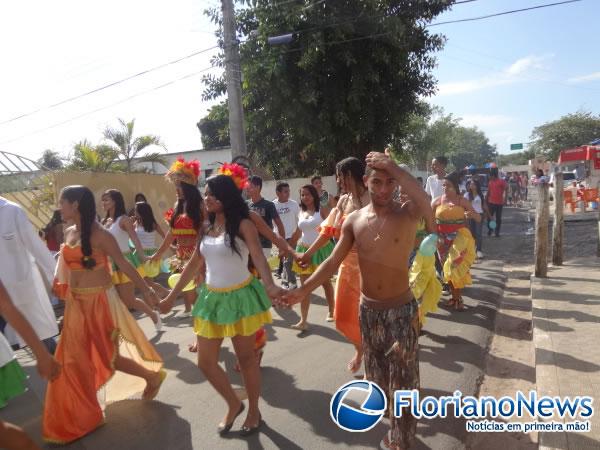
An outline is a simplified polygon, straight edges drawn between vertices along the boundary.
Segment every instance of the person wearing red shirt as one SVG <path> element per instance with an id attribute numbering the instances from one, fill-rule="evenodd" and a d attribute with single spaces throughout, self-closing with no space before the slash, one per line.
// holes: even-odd
<path id="1" fill-rule="evenodd" d="M 488 236 L 490 236 L 494 230 L 496 237 L 499 237 L 500 233 L 503 206 L 505 202 L 508 189 L 508 184 L 502 179 L 498 177 L 498 168 L 490 168 L 490 179 L 488 185 L 488 189 L 486 197 L 490 214 L 490 218 L 488 221 Z M 489 226 L 489 221 L 494 217 L 496 224 L 496 228 L 493 230 Z"/>

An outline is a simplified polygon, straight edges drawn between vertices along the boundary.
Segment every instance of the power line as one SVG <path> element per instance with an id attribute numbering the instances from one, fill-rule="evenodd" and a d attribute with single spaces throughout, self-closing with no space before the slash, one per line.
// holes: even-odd
<path id="1" fill-rule="evenodd" d="M 2 145 L 16 141 L 39 133 L 65 124 L 106 109 L 110 108 L 138 97 L 163 88 L 192 77 L 212 69 L 214 68 L 211 66 L 178 78 L 146 90 L 142 91 L 123 99 L 105 106 L 86 112 L 65 120 L 20 136 L 1 142 L 0 145 Z"/>
<path id="2" fill-rule="evenodd" d="M 464 22 L 481 20 L 499 16 L 522 12 L 532 10 L 555 6 L 577 2 L 583 1 L 581 0 L 568 0 L 554 3 L 539 5 L 531 7 L 513 10 L 505 11 L 497 13 L 474 17 L 471 18 L 459 19 L 441 22 L 436 22 L 436 23 L 427 25 L 427 27 L 437 26 L 441 25 Z"/>
<path id="3" fill-rule="evenodd" d="M 38 113 L 42 111 L 48 110 L 84 97 L 101 91 L 149 73 L 180 62 L 209 51 L 219 47 L 216 45 L 206 49 L 199 50 L 180 58 L 150 68 L 122 79 L 78 95 L 66 99 L 53 104 L 48 105 L 20 115 L 0 122 L 0 126 Z"/>

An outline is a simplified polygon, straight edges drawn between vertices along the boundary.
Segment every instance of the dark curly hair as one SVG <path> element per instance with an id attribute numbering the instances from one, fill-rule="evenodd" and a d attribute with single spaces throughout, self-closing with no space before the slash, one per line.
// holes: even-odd
<path id="1" fill-rule="evenodd" d="M 239 234 L 239 230 L 242 219 L 249 219 L 249 208 L 242 196 L 240 191 L 231 177 L 224 175 L 217 175 L 207 179 L 207 186 L 213 196 L 222 203 L 226 221 L 225 225 L 225 229 L 230 241 L 231 250 L 241 256 L 240 252 L 236 244 L 235 239 Z M 215 213 L 209 213 L 209 221 L 212 227 L 215 221 Z"/>

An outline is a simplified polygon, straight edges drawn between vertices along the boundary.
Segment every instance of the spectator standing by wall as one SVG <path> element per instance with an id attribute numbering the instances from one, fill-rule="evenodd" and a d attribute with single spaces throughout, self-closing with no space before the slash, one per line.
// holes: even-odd
<path id="1" fill-rule="evenodd" d="M 273 202 L 283 226 L 285 234 L 282 236 L 289 244 L 293 235 L 297 228 L 298 222 L 298 217 L 300 210 L 299 204 L 294 200 L 290 199 L 290 188 L 288 182 L 279 182 L 276 186 L 276 192 L 277 198 Z M 280 258 L 280 263 L 278 273 L 280 276 L 284 275 L 283 282 L 284 287 L 289 287 L 296 288 L 296 276 L 292 269 L 293 259 L 291 255 L 284 258 Z"/>
<path id="2" fill-rule="evenodd" d="M 249 186 L 246 188 L 249 198 L 248 205 L 250 209 L 260 215 L 267 224 L 272 230 L 275 223 L 277 231 L 280 236 L 285 236 L 285 231 L 284 226 L 278 214 L 274 203 L 263 198 L 261 193 L 263 182 L 261 177 L 255 175 L 250 178 Z M 272 242 L 261 235 L 259 235 L 261 245 L 264 254 L 267 259 L 270 257 L 272 246 Z"/>

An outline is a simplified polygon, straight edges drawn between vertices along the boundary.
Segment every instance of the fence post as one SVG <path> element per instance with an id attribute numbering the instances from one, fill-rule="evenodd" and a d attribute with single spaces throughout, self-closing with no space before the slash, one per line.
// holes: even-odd
<path id="1" fill-rule="evenodd" d="M 563 208 L 564 204 L 563 199 L 563 173 L 559 171 L 555 172 L 554 185 L 554 209 L 553 235 L 552 258 L 552 262 L 554 266 L 561 266 L 563 263 L 563 245 L 564 225 Z"/>
<path id="2" fill-rule="evenodd" d="M 537 185 L 538 200 L 536 207 L 536 226 L 535 249 L 535 277 L 547 277 L 548 237 L 549 208 L 548 183 L 541 183 Z"/>

